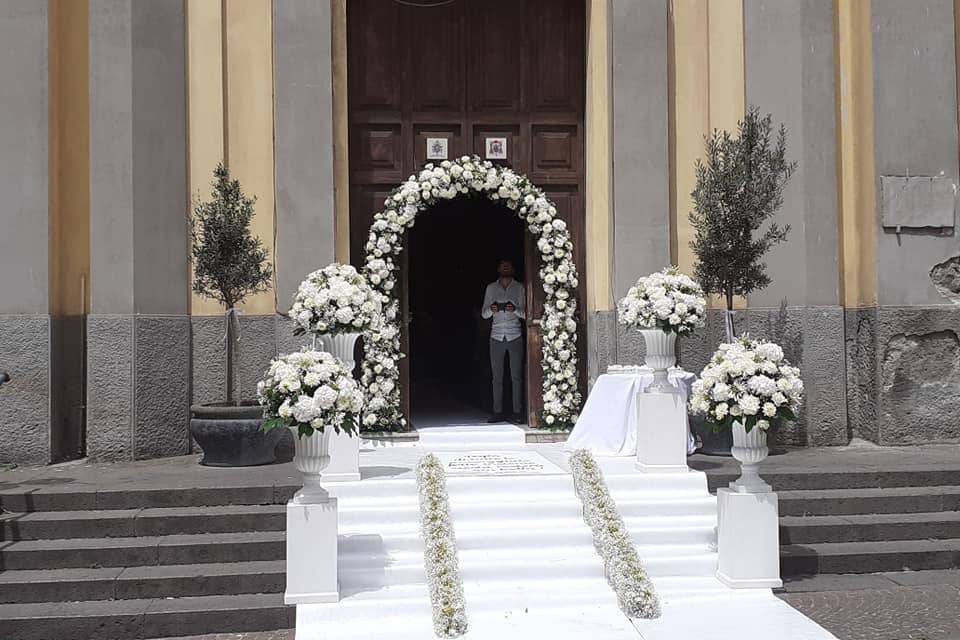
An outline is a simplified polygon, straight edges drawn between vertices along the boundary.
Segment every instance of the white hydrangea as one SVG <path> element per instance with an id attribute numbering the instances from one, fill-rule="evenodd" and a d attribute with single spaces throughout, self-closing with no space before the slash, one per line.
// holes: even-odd
<path id="1" fill-rule="evenodd" d="M 742 421 L 747 430 L 758 427 L 766 431 L 781 421 L 795 419 L 803 399 L 803 386 L 799 369 L 787 362 L 779 345 L 745 336 L 731 343 L 721 344 L 697 381 L 693 384 L 689 404 L 692 414 L 705 416 L 705 420 L 716 429 L 729 428 L 734 421 Z"/>
<path id="2" fill-rule="evenodd" d="M 539 276 L 545 294 L 543 317 L 544 327 L 553 327 L 553 332 L 543 336 L 544 398 L 543 421 L 552 427 L 572 427 L 582 399 L 577 386 L 577 322 L 576 288 L 579 284 L 569 229 L 543 191 L 510 169 L 471 155 L 436 164 L 428 164 L 396 189 L 385 199 L 383 211 L 375 214 L 366 245 L 367 254 L 363 273 L 375 292 L 382 311 L 382 318 L 366 328 L 362 383 L 370 399 L 362 420 L 364 427 L 371 430 L 404 428 L 405 422 L 400 410 L 399 369 L 396 364 L 402 356 L 399 337 L 399 308 L 394 293 L 404 230 L 413 226 L 417 214 L 437 203 L 472 192 L 503 203 L 524 219 L 535 238 L 541 261 Z M 546 402 L 546 394 L 555 387 L 554 401 Z M 681 325 L 689 320 L 680 313 Z"/>
<path id="3" fill-rule="evenodd" d="M 301 436 L 309 436 L 314 432 L 332 428 L 338 432 L 343 430 L 353 434 L 356 430 L 356 424 L 364 405 L 364 394 L 344 364 L 329 353 L 304 348 L 298 352 L 282 355 L 272 361 L 264 379 L 258 385 L 258 398 L 264 409 L 264 430 L 282 427 L 297 427 Z"/>
<path id="4" fill-rule="evenodd" d="M 619 322 L 629 327 L 640 329 L 656 328 L 679 335 L 688 335 L 705 324 L 706 302 L 701 287 L 692 278 L 681 273 L 677 267 L 668 267 L 661 271 L 641 278 L 628 291 L 625 297 L 618 302 L 617 309 Z"/>
<path id="5" fill-rule="evenodd" d="M 297 333 L 332 334 L 349 332 L 359 333 L 369 329 L 381 311 L 381 296 L 370 286 L 365 278 L 352 266 L 333 263 L 322 269 L 310 273 L 299 286 L 288 314 L 297 326 Z"/>

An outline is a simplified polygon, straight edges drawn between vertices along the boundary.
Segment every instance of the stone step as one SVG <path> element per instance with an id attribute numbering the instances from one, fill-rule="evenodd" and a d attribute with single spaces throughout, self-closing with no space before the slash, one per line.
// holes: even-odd
<path id="1" fill-rule="evenodd" d="M 234 533 L 200 534 L 111 538 L 82 538 L 55 540 L 29 540 L 12 542 L 0 549 L 0 563 L 7 570 L 149 566 L 278 560 L 285 557 L 285 532 L 239 532 Z"/>
<path id="2" fill-rule="evenodd" d="M 285 561 L 277 560 L 248 562 L 131 567 L 55 569 L 11 571 L 0 572 L 0 603 L 63 602 L 89 600 L 116 600 L 202 596 L 211 594 L 228 595 L 251 593 L 282 593 L 285 586 Z"/>
<path id="3" fill-rule="evenodd" d="M 960 572 L 950 569 L 943 570 L 927 570 L 858 574 L 826 574 L 788 577 L 784 581 L 784 586 L 776 591 L 787 593 L 896 589 L 907 586 L 936 585 L 951 585 L 960 586 Z"/>
<path id="4" fill-rule="evenodd" d="M 781 575 L 786 576 L 825 574 L 855 574 L 900 571 L 911 571 L 960 568 L 960 538 L 939 540 L 908 540 L 849 542 L 834 542 L 803 545 L 782 545 L 780 552 Z"/>
<path id="5" fill-rule="evenodd" d="M 827 489 L 842 489 L 955 486 L 960 475 L 960 467 L 949 469 L 902 469 L 890 471 L 865 471 L 851 470 L 839 472 L 833 472 L 814 469 L 804 472 L 767 472 L 761 464 L 760 474 L 777 492 L 818 490 Z M 739 475 L 725 470 L 714 470 L 706 469 L 709 490 L 714 493 L 718 487 L 725 487 Z"/>
<path id="6" fill-rule="evenodd" d="M 289 482 L 278 484 L 269 484 L 242 486 L 193 487 L 136 489 L 100 489 L 93 487 L 85 490 L 65 489 L 57 485 L 39 488 L 20 489 L 14 488 L 0 490 L 0 511 L 16 513 L 30 512 L 159 508 L 172 507 L 200 507 L 211 506 L 285 504 L 302 485 L 292 477 Z"/>
<path id="7" fill-rule="evenodd" d="M 87 640 L 130 640 L 134 638 L 159 638 L 216 633 L 264 631 L 291 628 L 295 625 L 295 607 L 284 606 L 282 593 L 171 598 L 15 604 L 0 605 L 0 638 L 7 640 L 50 640 L 56 638 L 73 638 Z"/>
<path id="8" fill-rule="evenodd" d="M 780 518 L 780 539 L 782 544 L 808 544 L 840 542 L 939 539 L 960 539 L 960 510 L 928 513 L 895 513 L 811 516 L 800 517 L 788 516 Z"/>
<path id="9" fill-rule="evenodd" d="M 209 533 L 223 533 L 247 531 L 282 531 L 285 527 L 285 505 L 232 505 L 228 506 L 182 507 L 69 511 L 47 511 L 0 514 L 0 540 L 30 540 L 79 538 L 152 536 Z"/>
<path id="10" fill-rule="evenodd" d="M 906 513 L 948 511 L 960 511 L 960 486 L 920 486 L 916 487 L 903 487 L 783 491 L 779 493 L 780 516 L 871 514 L 876 513 Z"/>

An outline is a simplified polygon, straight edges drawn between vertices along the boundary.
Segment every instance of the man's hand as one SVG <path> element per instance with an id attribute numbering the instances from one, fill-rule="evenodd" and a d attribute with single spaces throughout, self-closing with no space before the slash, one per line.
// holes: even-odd
<path id="1" fill-rule="evenodd" d="M 509 302 L 508 301 L 505 307 L 505 308 L 507 312 L 513 312 L 517 309 L 516 308 L 513 303 Z"/>
<path id="2" fill-rule="evenodd" d="M 496 303 L 492 303 L 490 306 L 490 310 L 495 313 L 499 311 L 498 304 Z"/>

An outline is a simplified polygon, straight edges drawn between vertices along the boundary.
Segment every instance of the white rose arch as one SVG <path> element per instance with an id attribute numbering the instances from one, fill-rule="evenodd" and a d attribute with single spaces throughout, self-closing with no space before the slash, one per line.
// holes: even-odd
<path id="1" fill-rule="evenodd" d="M 382 298 L 383 318 L 366 332 L 362 382 L 369 395 L 362 423 L 365 430 L 398 430 L 407 427 L 401 411 L 398 362 L 403 356 L 400 347 L 399 304 L 394 292 L 405 230 L 413 226 L 417 215 L 436 203 L 461 197 L 482 196 L 496 202 L 502 202 L 526 221 L 528 229 L 536 237 L 542 265 L 538 275 L 545 295 L 542 323 L 543 422 L 551 428 L 571 428 L 576 419 L 581 400 L 577 385 L 577 325 L 575 319 L 578 278 L 569 231 L 565 222 L 557 217 L 557 210 L 543 192 L 522 175 L 474 156 L 464 156 L 456 160 L 427 165 L 390 193 L 381 212 L 375 214 L 366 246 L 365 276 Z"/>

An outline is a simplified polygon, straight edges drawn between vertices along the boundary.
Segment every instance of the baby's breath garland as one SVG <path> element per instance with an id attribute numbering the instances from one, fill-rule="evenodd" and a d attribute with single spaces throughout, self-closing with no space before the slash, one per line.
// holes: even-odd
<path id="1" fill-rule="evenodd" d="M 445 476 L 443 465 L 435 454 L 427 454 L 418 463 L 416 472 L 420 509 L 421 534 L 425 545 L 424 558 L 433 616 L 434 630 L 437 636 L 444 638 L 456 638 L 466 633 L 468 625 L 465 609 L 462 580 L 459 572 L 455 534 L 450 518 Z"/>
<path id="2" fill-rule="evenodd" d="M 417 215 L 434 204 L 468 195 L 475 195 L 502 202 L 520 216 L 536 239 L 542 265 L 538 275 L 545 294 L 542 324 L 543 421 L 550 428 L 572 428 L 582 401 L 577 386 L 577 355 L 576 290 L 579 283 L 569 229 L 543 191 L 509 168 L 497 165 L 474 156 L 464 156 L 452 161 L 430 164 L 391 192 L 385 201 L 383 211 L 375 214 L 366 246 L 365 275 L 372 287 L 382 295 L 383 320 L 366 332 L 362 381 L 369 397 L 362 424 L 365 429 L 404 429 L 406 424 L 400 408 L 399 363 L 401 357 L 398 301 L 393 292 L 397 279 L 404 232 L 413 225 Z"/>
<path id="3" fill-rule="evenodd" d="M 644 569 L 638 553 L 620 515 L 615 502 L 609 493 L 599 466 L 591 453 L 583 448 L 571 454 L 570 465 L 576 491 L 582 503 L 584 520 L 591 529 L 595 546 L 604 563 L 607 579 L 617 597 L 620 609 L 629 617 L 649 619 L 661 617 L 660 601 L 652 583 Z"/>

